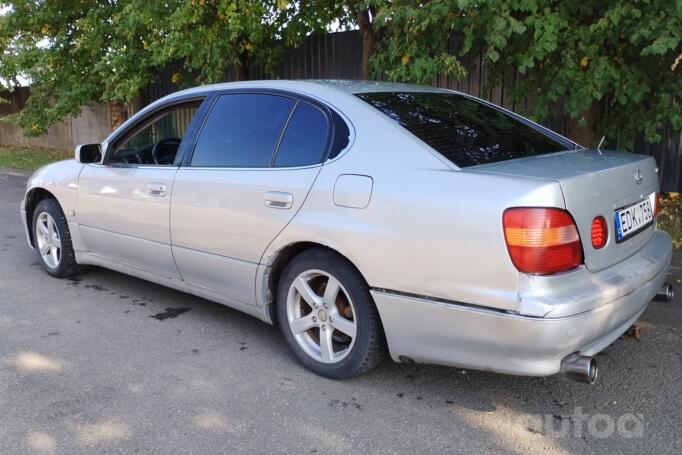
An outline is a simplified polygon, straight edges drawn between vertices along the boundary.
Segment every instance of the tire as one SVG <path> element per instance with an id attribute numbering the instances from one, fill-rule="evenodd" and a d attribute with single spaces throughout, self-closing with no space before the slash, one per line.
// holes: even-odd
<path id="1" fill-rule="evenodd" d="M 32 226 L 35 251 L 43 267 L 48 274 L 58 278 L 66 278 L 79 272 L 79 268 L 76 262 L 67 221 L 63 212 L 56 200 L 50 198 L 41 200 L 34 211 Z M 45 255 L 43 246 L 51 250 Z M 52 238 L 51 242 L 46 243 L 46 238 Z M 58 237 L 49 234 L 55 231 Z"/>
<path id="2" fill-rule="evenodd" d="M 342 379 L 361 374 L 380 364 L 386 358 L 386 344 L 379 315 L 364 278 L 346 259 L 330 251 L 316 248 L 304 252 L 295 257 L 286 267 L 279 281 L 276 298 L 277 317 L 280 328 L 287 343 L 299 361 L 307 368 L 321 376 L 334 379 Z M 306 289 L 301 282 L 307 283 L 307 288 L 303 293 L 298 289 Z"/>

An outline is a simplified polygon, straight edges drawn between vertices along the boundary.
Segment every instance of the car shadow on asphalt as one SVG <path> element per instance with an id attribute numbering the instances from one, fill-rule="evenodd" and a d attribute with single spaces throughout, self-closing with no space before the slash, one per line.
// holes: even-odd
<path id="1" fill-rule="evenodd" d="M 673 305 L 654 303 L 643 318 L 647 333 L 643 341 L 621 338 L 597 356 L 602 373 L 599 381 L 592 386 L 576 383 L 556 376 L 544 378 L 521 377 L 430 365 L 385 363 L 364 375 L 343 382 L 341 389 L 350 393 L 329 400 L 329 409 L 362 411 L 370 405 L 355 396 L 357 390 L 380 395 L 382 400 L 390 400 L 397 409 L 404 406 L 417 407 L 446 416 L 476 432 L 491 434 L 490 444 L 498 440 L 500 451 L 518 448 L 517 453 L 523 453 L 526 442 L 541 439 L 558 453 L 581 453 L 587 446 L 612 451 L 615 437 L 617 445 L 628 448 L 645 447 L 646 436 L 635 439 L 616 435 L 605 439 L 600 432 L 589 434 L 589 417 L 597 414 L 609 416 L 616 422 L 619 417 L 635 411 L 650 417 L 646 427 L 656 432 L 654 422 L 657 418 L 643 401 L 633 405 L 632 398 L 621 392 L 641 389 L 641 383 L 657 381 L 657 369 L 666 367 L 653 360 L 663 350 L 678 349 L 666 336 L 675 325 L 679 326 L 680 314 Z M 69 281 L 69 286 L 76 286 L 117 297 L 122 307 L 135 306 L 146 308 L 145 315 L 161 321 L 191 316 L 194 323 L 205 324 L 209 322 L 225 328 L 238 328 L 249 333 L 249 342 L 242 341 L 241 350 L 254 349 L 267 352 L 265 357 L 280 359 L 299 381 L 303 377 L 307 384 L 335 382 L 314 375 L 301 367 L 287 349 L 277 329 L 254 318 L 219 304 L 106 270 L 95 268 L 80 278 Z M 679 269 L 673 268 L 672 280 L 679 279 Z M 582 423 L 575 423 L 580 414 L 586 416 Z M 264 364 L 262 368 L 266 372 L 270 367 Z"/>

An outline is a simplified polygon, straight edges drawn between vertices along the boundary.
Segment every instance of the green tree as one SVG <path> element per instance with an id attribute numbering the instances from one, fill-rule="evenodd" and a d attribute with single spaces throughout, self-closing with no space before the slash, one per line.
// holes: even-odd
<path id="1" fill-rule="evenodd" d="M 273 75 L 276 64 L 285 48 L 298 45 L 307 34 L 326 28 L 333 16 L 333 3 L 321 3 L 315 8 L 308 7 L 305 2 L 287 2 L 283 0 L 168 0 L 161 2 L 145 0 L 89 0 L 71 1 L 49 0 L 20 0 L 4 3 L 0 0 L 0 11 L 7 8 L 4 15 L 0 15 L 0 84 L 9 85 L 21 75 L 30 81 L 32 94 L 24 110 L 14 116 L 14 120 L 29 134 L 38 135 L 67 115 L 77 115 L 83 105 L 101 101 L 131 102 L 152 81 L 169 68 L 176 68 L 172 75 L 172 82 L 185 86 L 225 80 L 228 71 L 234 71 L 233 78 L 237 80 L 247 79 L 250 67 L 257 67 Z"/>
<path id="2" fill-rule="evenodd" d="M 388 30 L 373 59 L 374 74 L 384 73 L 389 79 L 429 84 L 439 74 L 457 75 L 462 68 L 448 54 L 448 43 L 453 33 L 459 35 L 461 44 L 455 53 L 459 56 L 483 49 L 488 70 L 488 88 L 499 83 L 504 72 L 515 67 L 522 75 L 513 93 L 516 100 L 528 95 L 533 101 L 528 114 L 537 119 L 544 118 L 557 102 L 571 118 L 567 125 L 570 136 L 591 147 L 604 133 L 623 144 L 639 132 L 644 132 L 649 141 L 658 141 L 660 127 L 670 126 L 677 130 L 682 130 L 682 112 L 680 100 L 682 78 L 675 62 L 679 55 L 682 36 L 682 0 L 432 0 L 428 2 L 397 1 L 382 10 L 377 20 Z"/>

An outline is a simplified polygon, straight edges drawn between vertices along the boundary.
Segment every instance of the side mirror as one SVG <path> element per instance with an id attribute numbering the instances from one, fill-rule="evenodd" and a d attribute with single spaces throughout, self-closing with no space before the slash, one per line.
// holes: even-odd
<path id="1" fill-rule="evenodd" d="M 100 144 L 81 144 L 76 147 L 75 152 L 75 159 L 80 163 L 84 164 L 95 163 L 99 163 L 102 158 L 102 150 Z"/>

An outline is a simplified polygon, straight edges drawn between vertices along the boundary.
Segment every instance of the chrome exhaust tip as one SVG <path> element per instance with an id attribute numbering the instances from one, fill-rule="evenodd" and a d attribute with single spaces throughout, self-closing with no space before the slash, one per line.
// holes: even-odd
<path id="1" fill-rule="evenodd" d="M 655 301 L 668 302 L 672 301 L 674 294 L 673 286 L 671 284 L 665 283 L 657 293 L 654 298 Z"/>
<path id="2" fill-rule="evenodd" d="M 565 377 L 576 381 L 585 383 L 592 384 L 596 381 L 598 374 L 598 370 L 596 361 L 593 357 L 580 355 L 579 353 L 574 353 L 567 356 L 561 361 L 560 374 Z"/>

